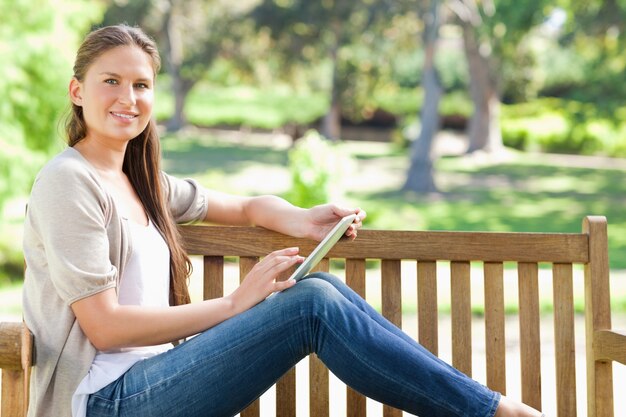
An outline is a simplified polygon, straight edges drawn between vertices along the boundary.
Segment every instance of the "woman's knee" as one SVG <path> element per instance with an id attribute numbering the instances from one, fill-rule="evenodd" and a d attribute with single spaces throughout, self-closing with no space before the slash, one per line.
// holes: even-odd
<path id="1" fill-rule="evenodd" d="M 341 285 L 345 285 L 339 278 L 334 275 L 327 272 L 317 271 L 305 276 L 304 280 L 313 278 L 324 281 L 330 284 L 337 289 Z"/>
<path id="2" fill-rule="evenodd" d="M 307 305 L 315 307 L 323 307 L 332 304 L 341 303 L 343 297 L 332 281 L 338 278 L 326 273 L 315 273 L 309 275 L 300 281 L 293 287 L 289 290 L 295 290 L 301 302 Z"/>

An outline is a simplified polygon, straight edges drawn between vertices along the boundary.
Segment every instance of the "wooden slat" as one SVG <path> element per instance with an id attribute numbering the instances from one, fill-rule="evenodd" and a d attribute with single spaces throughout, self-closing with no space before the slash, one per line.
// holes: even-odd
<path id="1" fill-rule="evenodd" d="M 296 368 L 293 367 L 279 379 L 276 384 L 276 417 L 293 417 L 296 413 Z M 286 274 L 278 279 L 287 279 L 291 274 Z"/>
<path id="2" fill-rule="evenodd" d="M 589 236 L 589 262 L 585 266 L 585 305 L 586 341 L 588 417 L 613 417 L 613 390 L 612 363 L 607 361 L 596 361 L 594 342 L 596 331 L 610 329 L 611 325 L 608 249 L 607 227 L 606 218 L 599 216 L 587 216 L 583 222 L 583 232 Z"/>
<path id="3" fill-rule="evenodd" d="M 518 263 L 519 292 L 520 343 L 522 388 L 522 401 L 527 404 L 537 409 L 541 409 L 541 370 L 540 337 L 538 278 L 538 265 L 534 263 Z"/>
<path id="4" fill-rule="evenodd" d="M 218 298 L 223 296 L 224 279 L 224 260 L 222 256 L 203 256 L 203 300 Z"/>
<path id="5" fill-rule="evenodd" d="M 503 263 L 484 263 L 485 323 L 486 345 L 486 357 L 489 358 L 486 365 L 487 386 L 493 390 L 506 395 L 506 359 L 505 336 L 504 296 L 503 273 Z"/>
<path id="6" fill-rule="evenodd" d="M 437 279 L 436 262 L 432 261 L 423 261 L 418 263 L 417 267 L 418 273 L 417 272 L 418 326 L 418 341 L 427 349 L 434 354 L 438 356 L 438 332 Z"/>
<path id="7" fill-rule="evenodd" d="M 471 329 L 472 325 L 470 271 L 470 262 L 451 262 L 451 309 L 452 331 L 452 362 L 453 366 L 462 372 L 471 377 L 472 373 L 472 358 Z"/>
<path id="8" fill-rule="evenodd" d="M 315 354 L 309 355 L 309 387 L 310 397 L 309 408 L 311 416 L 329 417 L 329 370 Z M 312 272 L 318 271 L 329 272 L 329 259 L 323 258 L 318 265 L 313 268 Z"/>
<path id="9" fill-rule="evenodd" d="M 588 262 L 588 238 L 582 234 L 474 232 L 444 232 L 360 230 L 357 242 L 343 238 L 333 247 L 328 256 L 334 258 L 410 259 L 423 260 L 431 260 L 444 259 L 452 261 L 462 261 L 481 260 L 488 262 L 510 261 L 529 262 Z M 182 226 L 184 244 L 189 253 L 197 255 L 252 256 L 264 256 L 273 251 L 285 247 L 298 246 L 302 254 L 307 255 L 318 243 L 314 241 L 294 238 L 256 227 Z"/>
<path id="10" fill-rule="evenodd" d="M 280 378 L 276 385 L 276 417 L 294 417 L 296 414 L 296 370 L 294 366 L 293 368 Z"/>
<path id="11" fill-rule="evenodd" d="M 350 287 L 363 298 L 365 298 L 366 292 L 366 268 L 365 259 L 346 259 L 346 284 Z M 366 397 L 349 387 L 347 387 L 347 404 L 346 409 L 347 413 L 347 417 L 366 417 Z"/>
<path id="12" fill-rule="evenodd" d="M 622 364 L 626 365 L 626 331 L 621 331 L 601 330 L 595 332 L 595 359 L 598 361 L 616 361 Z"/>
<path id="13" fill-rule="evenodd" d="M 555 344 L 556 379 L 557 399 L 557 415 L 576 417 L 577 413 L 575 357 L 574 309 L 573 292 L 573 273 L 571 264 L 553 264 L 553 271 L 554 328 Z"/>
<path id="14" fill-rule="evenodd" d="M 259 257 L 241 257 L 239 261 L 239 270 L 240 282 L 242 282 L 250 271 L 259 261 Z M 256 398 L 256 400 L 240 413 L 241 417 L 260 417 L 260 400 Z"/>
<path id="15" fill-rule="evenodd" d="M 382 260 L 381 266 L 382 304 L 382 314 L 390 321 L 397 326 L 401 328 L 402 322 L 401 295 L 401 262 L 398 260 Z M 383 417 L 402 417 L 402 411 L 387 405 L 383 405 Z"/>
<path id="16" fill-rule="evenodd" d="M 25 396 L 23 380 L 24 374 L 21 370 L 16 370 L 2 369 L 2 386 L 0 410 L 0 416 L 5 417 L 22 417 L 26 415 L 23 409 L 25 402 Z"/>

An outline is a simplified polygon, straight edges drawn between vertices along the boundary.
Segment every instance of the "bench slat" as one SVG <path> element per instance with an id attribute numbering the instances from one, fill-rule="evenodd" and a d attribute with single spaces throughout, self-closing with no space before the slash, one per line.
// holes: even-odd
<path id="1" fill-rule="evenodd" d="M 311 416 L 329 417 L 329 370 L 315 354 L 309 355 L 309 389 L 310 397 L 309 408 Z M 317 266 L 313 268 L 313 272 L 318 271 L 329 272 L 329 260 L 324 257 Z"/>
<path id="2" fill-rule="evenodd" d="M 203 296 L 204 300 L 218 298 L 223 296 L 224 272 L 224 260 L 223 256 L 203 256 L 203 263 L 204 267 L 203 272 Z"/>
<path id="3" fill-rule="evenodd" d="M 472 373 L 472 357 L 471 330 L 472 324 L 471 301 L 470 268 L 470 262 L 451 262 L 451 309 L 452 331 L 452 362 L 453 366 L 462 372 L 471 377 Z"/>
<path id="4" fill-rule="evenodd" d="M 241 283 L 250 271 L 259 261 L 259 257 L 241 257 L 239 261 L 239 273 L 240 281 Z M 261 400 L 257 399 L 252 403 L 245 409 L 241 413 L 241 417 L 260 417 L 260 401 Z"/>
<path id="5" fill-rule="evenodd" d="M 382 307 L 382 313 L 387 319 L 400 328 L 402 324 L 401 295 L 401 262 L 398 260 L 387 260 L 383 259 L 381 263 Z M 403 413 L 399 410 L 387 405 L 383 405 L 383 417 L 401 417 Z"/>
<path id="6" fill-rule="evenodd" d="M 557 415 L 577 417 L 576 402 L 575 340 L 574 323 L 573 278 L 572 264 L 553 264 L 553 273 L 554 325 L 557 399 Z"/>
<path id="7" fill-rule="evenodd" d="M 421 261 L 438 260 L 463 261 L 481 260 L 491 262 L 509 261 L 530 262 L 575 262 L 586 263 L 589 257 L 588 250 L 588 237 L 584 234 L 476 232 L 436 232 L 361 230 L 359 234 L 358 245 L 348 239 L 342 238 L 327 255 L 331 258 L 413 259 Z M 190 254 L 201 255 L 242 256 L 264 256 L 275 250 L 298 245 L 303 256 L 310 253 L 318 243 L 314 241 L 295 238 L 257 227 L 187 226 L 181 226 L 185 248 Z M 205 232 L 210 227 L 210 233 Z"/>
<path id="8" fill-rule="evenodd" d="M 346 283 L 359 295 L 365 299 L 366 295 L 366 266 L 365 259 L 346 259 Z M 347 417 L 366 417 L 366 397 L 348 386 L 347 391 L 346 405 Z"/>
<path id="9" fill-rule="evenodd" d="M 538 265 L 534 263 L 518 263 L 519 302 L 520 342 L 522 389 L 522 401 L 527 404 L 539 410 L 541 409 L 541 365 L 540 342 L 539 303 L 538 278 Z"/>
<path id="10" fill-rule="evenodd" d="M 503 263 L 490 263 L 488 262 L 484 264 L 484 287 L 486 350 L 486 357 L 490 359 L 486 361 L 486 370 L 487 386 L 496 391 L 506 394 L 506 360 L 505 337 L 504 296 L 503 271 Z"/>
<path id="11" fill-rule="evenodd" d="M 417 286 L 418 310 L 418 342 L 435 355 L 438 355 L 438 323 L 437 300 L 437 266 L 435 261 L 423 261 L 417 263 L 417 278 L 418 282 Z"/>

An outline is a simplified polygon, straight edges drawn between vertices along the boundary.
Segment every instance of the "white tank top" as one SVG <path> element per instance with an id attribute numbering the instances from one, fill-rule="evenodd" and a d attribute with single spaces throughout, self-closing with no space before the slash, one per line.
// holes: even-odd
<path id="1" fill-rule="evenodd" d="M 118 292 L 118 300 L 121 305 L 135 305 L 159 307 L 169 306 L 169 280 L 170 254 L 166 242 L 151 221 L 145 226 L 126 219 L 132 241 L 132 252 L 120 281 Z M 85 417 L 88 398 L 90 394 L 95 393 L 120 377 L 137 362 L 168 350 L 172 347 L 171 343 L 162 345 L 133 348 L 126 348 L 103 352 L 98 351 L 88 373 L 83 379 L 74 393 L 72 400 L 72 417 Z"/>

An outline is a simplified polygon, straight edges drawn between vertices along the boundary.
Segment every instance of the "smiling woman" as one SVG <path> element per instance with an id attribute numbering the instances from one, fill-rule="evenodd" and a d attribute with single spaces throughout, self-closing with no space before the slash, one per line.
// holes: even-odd
<path id="1" fill-rule="evenodd" d="M 207 190 L 193 180 L 180 180 L 162 172 L 159 139 L 152 117 L 154 81 L 160 62 L 155 43 L 139 29 L 121 25 L 102 28 L 90 33 L 80 47 L 69 88 L 72 111 L 67 127 L 69 147 L 43 167 L 33 186 L 24 225 L 24 253 L 27 266 L 24 284 L 24 320 L 34 335 L 36 358 L 32 374 L 30 416 L 230 416 L 238 413 L 312 351 L 347 384 L 375 399 L 418 415 L 475 416 L 538 416 L 539 412 L 509 400 L 444 363 L 380 315 L 340 280 L 329 274 L 311 274 L 298 281 L 278 279 L 303 260 L 296 246 L 273 251 L 252 267 L 234 293 L 191 304 L 186 283 L 190 262 L 178 235 L 176 224 L 199 221 L 230 225 L 255 225 L 291 236 L 320 241 L 345 216 L 354 215 L 344 235 L 354 240 L 365 216 L 364 210 L 325 203 L 305 210 L 273 195 L 243 197 Z M 174 348 L 172 342 L 188 338 Z"/>

